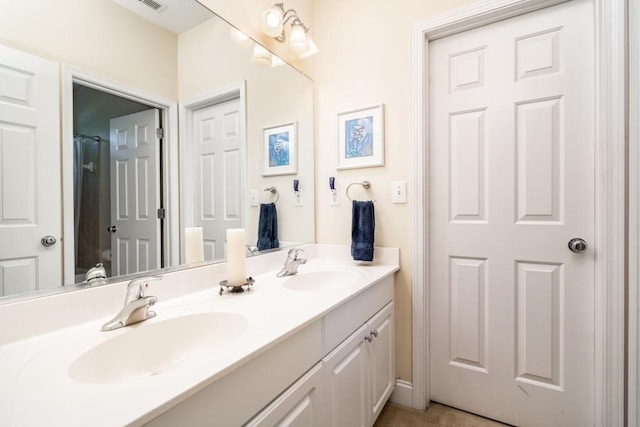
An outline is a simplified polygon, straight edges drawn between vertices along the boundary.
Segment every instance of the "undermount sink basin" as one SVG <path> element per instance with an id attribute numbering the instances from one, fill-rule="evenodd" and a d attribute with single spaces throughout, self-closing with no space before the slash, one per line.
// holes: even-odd
<path id="1" fill-rule="evenodd" d="M 177 317 L 152 323 L 143 322 L 126 328 L 118 335 L 90 349 L 74 361 L 69 369 L 70 378 L 80 382 L 94 384 L 112 383 L 142 377 L 156 375 L 167 371 L 181 364 L 193 350 L 218 345 L 232 341 L 247 328 L 247 319 L 240 314 L 224 312 L 206 312 Z"/>
<path id="2" fill-rule="evenodd" d="M 344 269 L 342 270 L 331 270 L 299 272 L 295 275 L 286 277 L 283 285 L 289 289 L 299 291 L 319 291 L 333 289 L 348 286 L 355 283 L 365 274 L 357 270 L 352 270 Z"/>

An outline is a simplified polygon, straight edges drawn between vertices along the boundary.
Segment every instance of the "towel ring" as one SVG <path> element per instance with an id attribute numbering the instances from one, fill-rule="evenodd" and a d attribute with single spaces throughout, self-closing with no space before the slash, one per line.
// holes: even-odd
<path id="1" fill-rule="evenodd" d="M 353 201 L 353 200 L 349 195 L 349 190 L 351 186 L 356 185 L 360 185 L 364 188 L 363 189 L 367 190 L 371 188 L 371 184 L 370 182 L 365 180 L 365 181 L 360 182 L 356 182 L 352 183 L 347 186 L 346 191 L 347 198 L 351 201 Z M 376 200 L 371 200 L 374 201 Z"/>
<path id="2" fill-rule="evenodd" d="M 277 187 L 271 187 L 265 188 L 264 191 L 268 191 L 274 195 L 276 196 L 272 202 L 275 203 L 279 200 L 279 194 L 276 188 Z"/>

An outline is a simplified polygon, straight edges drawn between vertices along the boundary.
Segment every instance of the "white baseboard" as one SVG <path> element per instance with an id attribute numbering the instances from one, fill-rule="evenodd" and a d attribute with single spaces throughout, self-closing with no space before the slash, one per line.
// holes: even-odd
<path id="1" fill-rule="evenodd" d="M 390 398 L 390 401 L 395 404 L 410 408 L 412 408 L 413 404 L 413 388 L 412 383 L 402 380 L 397 380 L 393 391 Z"/>

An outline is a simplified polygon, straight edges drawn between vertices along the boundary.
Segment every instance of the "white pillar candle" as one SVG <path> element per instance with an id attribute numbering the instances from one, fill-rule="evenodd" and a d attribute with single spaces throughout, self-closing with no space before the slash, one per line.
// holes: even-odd
<path id="1" fill-rule="evenodd" d="M 187 227 L 185 230 L 185 263 L 189 264 L 192 263 L 204 261 L 203 231 L 202 227 Z"/>
<path id="2" fill-rule="evenodd" d="M 245 265 L 246 261 L 245 252 L 245 229 L 227 229 L 227 278 L 229 286 L 240 286 L 245 284 L 247 278 Z"/>

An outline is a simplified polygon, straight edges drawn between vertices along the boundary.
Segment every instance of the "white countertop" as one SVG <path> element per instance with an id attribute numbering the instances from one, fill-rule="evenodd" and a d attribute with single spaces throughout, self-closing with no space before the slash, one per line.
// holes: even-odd
<path id="1" fill-rule="evenodd" d="M 0 426 L 32 426 L 41 425 L 90 426 L 139 424 L 150 419 L 197 392 L 293 334 L 333 309 L 399 269 L 398 249 L 376 248 L 376 259 L 373 264 L 355 263 L 348 256 L 348 246 L 310 245 L 302 256 L 310 260 L 298 269 L 300 274 L 316 271 L 359 270 L 359 278 L 349 285 L 312 291 L 291 290 L 283 286 L 284 280 L 274 276 L 284 260 L 285 251 L 247 259 L 248 272 L 256 272 L 254 290 L 240 294 L 220 293 L 217 284 L 225 276 L 224 263 L 165 274 L 163 281 L 150 283 L 147 295 L 156 295 L 159 301 L 151 308 L 157 313 L 156 317 L 136 325 L 109 332 L 101 332 L 99 327 L 114 316 L 121 306 L 126 284 L 105 286 L 101 292 L 99 288 L 21 302 L 25 323 L 22 327 L 15 307 L 0 304 L 0 316 L 4 328 L 17 328 L 18 332 L 0 338 Z M 240 314 L 247 320 L 237 337 L 218 346 L 199 346 L 159 374 L 125 379 L 116 382 L 96 384 L 80 382 L 71 378 L 68 371 L 74 360 L 99 344 L 118 336 L 184 315 L 207 312 L 226 312 Z M 52 319 L 50 323 L 65 326 L 48 330 L 37 321 L 46 323 L 48 318 Z M 92 307 L 99 317 L 87 318 L 87 306 Z M 103 305 L 103 298 L 118 299 Z M 119 307 L 107 315 L 105 309 Z M 83 322 L 74 324 L 74 315 Z M 120 354 L 116 357 L 127 358 L 131 354 Z M 175 291 L 182 286 L 185 292 Z M 52 298 L 57 301 L 42 301 Z"/>

